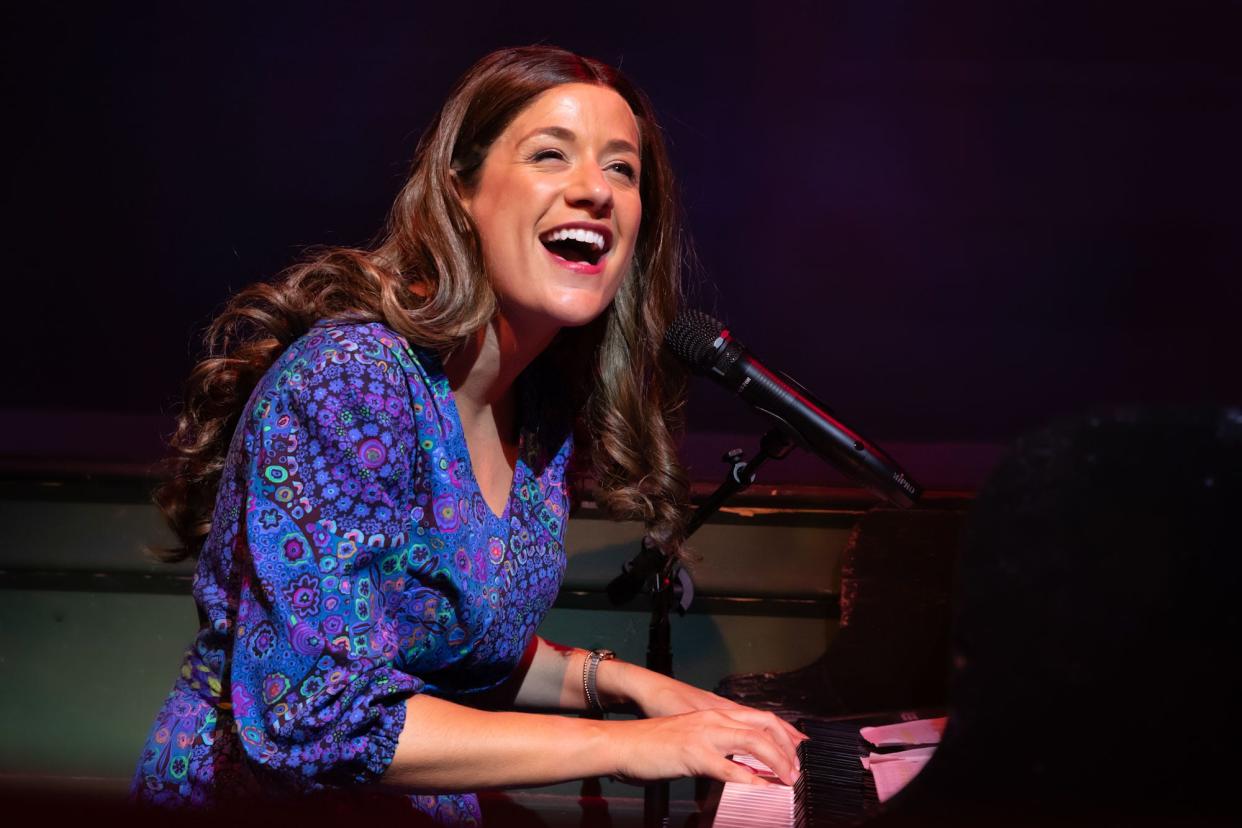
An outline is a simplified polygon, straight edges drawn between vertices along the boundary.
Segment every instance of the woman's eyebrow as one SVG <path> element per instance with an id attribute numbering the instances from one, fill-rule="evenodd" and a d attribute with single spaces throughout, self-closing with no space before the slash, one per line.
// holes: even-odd
<path id="1" fill-rule="evenodd" d="M 606 143 L 603 149 L 605 153 L 614 152 L 628 152 L 640 156 L 641 154 L 637 148 L 629 141 L 624 139 L 613 139 Z"/>
<path id="2" fill-rule="evenodd" d="M 522 144 L 533 138 L 542 136 L 549 137 L 571 143 L 577 140 L 576 133 L 568 128 L 557 126 L 546 126 L 535 129 L 520 139 L 518 143 Z M 603 148 L 604 153 L 615 152 L 629 152 L 640 156 L 638 149 L 628 140 L 619 138 L 608 141 Z"/>
<path id="3" fill-rule="evenodd" d="M 543 136 L 549 137 L 568 142 L 572 142 L 576 139 L 576 135 L 573 131 L 563 127 L 555 126 L 546 126 L 535 129 L 521 138 L 518 143 L 524 143 L 529 140 L 536 137 Z"/>

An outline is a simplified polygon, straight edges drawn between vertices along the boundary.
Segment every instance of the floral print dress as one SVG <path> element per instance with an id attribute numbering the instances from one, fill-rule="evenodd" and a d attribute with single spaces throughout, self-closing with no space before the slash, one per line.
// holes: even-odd
<path id="1" fill-rule="evenodd" d="M 564 469 L 572 447 L 568 434 L 539 455 L 527 423 L 508 501 L 501 515 L 494 514 L 476 484 L 451 389 L 438 359 L 378 324 L 323 322 L 288 348 L 257 386 L 236 429 L 219 486 L 212 527 L 198 561 L 193 591 L 203 623 L 144 747 L 132 787 L 139 802 L 165 806 L 211 806 L 243 798 L 367 785 L 386 771 L 406 721 L 404 701 L 417 692 L 452 698 L 493 688 L 513 672 L 556 595 L 564 568 L 563 535 L 568 506 Z M 473 824 L 480 820 L 477 798 L 472 794 L 411 795 L 414 808 L 445 824 Z"/>

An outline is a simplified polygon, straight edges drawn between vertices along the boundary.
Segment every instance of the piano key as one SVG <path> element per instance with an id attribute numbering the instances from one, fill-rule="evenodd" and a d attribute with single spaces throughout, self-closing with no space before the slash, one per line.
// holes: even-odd
<path id="1" fill-rule="evenodd" d="M 794 793 L 792 788 L 775 781 L 768 785 L 752 785 L 740 783 L 727 783 L 722 793 L 712 828 L 790 828 L 794 823 Z M 771 768 L 751 755 L 739 754 L 733 757 L 734 761 L 756 770 L 762 775 L 774 779 Z"/>

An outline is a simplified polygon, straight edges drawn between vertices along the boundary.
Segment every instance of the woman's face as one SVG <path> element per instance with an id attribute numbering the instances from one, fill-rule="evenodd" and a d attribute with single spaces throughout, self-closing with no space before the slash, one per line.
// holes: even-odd
<path id="1" fill-rule="evenodd" d="M 501 315 L 517 334 L 548 338 L 562 327 L 586 324 L 606 309 L 630 267 L 641 218 L 639 130 L 630 108 L 616 92 L 606 87 L 576 83 L 557 86 L 536 97 L 508 126 L 493 143 L 472 186 L 461 189 L 462 202 L 477 227 L 488 274 L 499 301 Z"/>

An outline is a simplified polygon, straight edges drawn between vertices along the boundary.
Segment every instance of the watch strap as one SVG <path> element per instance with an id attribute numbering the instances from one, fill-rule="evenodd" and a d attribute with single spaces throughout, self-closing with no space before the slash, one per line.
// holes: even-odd
<path id="1" fill-rule="evenodd" d="M 602 661 L 615 659 L 615 653 L 611 650 L 603 648 L 597 648 L 588 652 L 583 668 L 582 682 L 585 701 L 588 710 L 603 714 L 607 712 L 599 696 L 597 686 L 597 673 L 599 665 Z"/>

